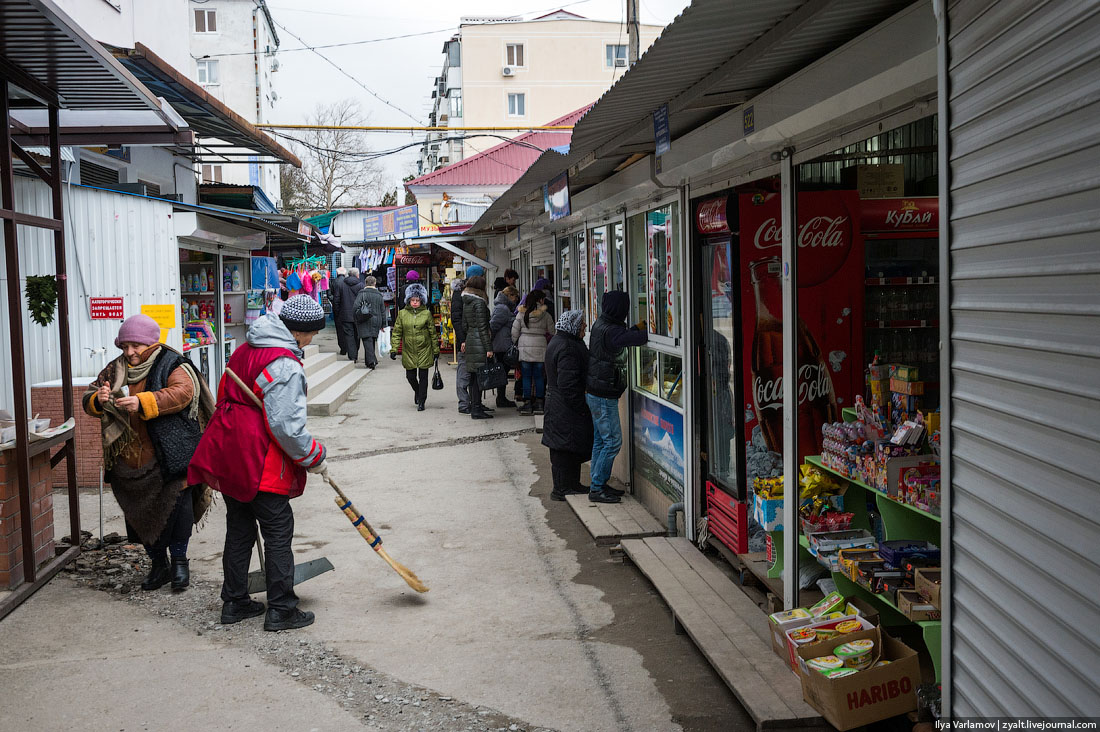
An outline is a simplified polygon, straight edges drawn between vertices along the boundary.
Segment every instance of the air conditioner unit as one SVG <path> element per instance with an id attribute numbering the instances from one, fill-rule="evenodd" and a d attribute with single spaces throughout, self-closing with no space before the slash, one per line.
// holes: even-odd
<path id="1" fill-rule="evenodd" d="M 617 68 L 621 67 L 625 68 L 627 65 L 627 60 L 620 58 L 616 58 L 613 65 Z"/>
<path id="2" fill-rule="evenodd" d="M 510 77 L 514 75 L 514 69 L 509 66 L 504 66 L 502 69 L 502 76 L 506 77 Z"/>

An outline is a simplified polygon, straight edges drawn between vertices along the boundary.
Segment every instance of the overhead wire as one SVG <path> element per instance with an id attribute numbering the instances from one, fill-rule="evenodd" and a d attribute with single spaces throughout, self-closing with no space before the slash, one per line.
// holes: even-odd
<path id="1" fill-rule="evenodd" d="M 279 53 L 285 53 L 303 51 L 316 51 L 322 49 L 336 48 L 361 45 L 423 36 L 456 31 L 458 27 L 451 27 L 443 29 L 385 37 L 338 43 L 318 45 L 312 47 L 305 45 L 299 48 L 279 49 Z M 251 55 L 255 55 L 253 51 L 240 52 L 209 54 L 195 57 L 200 59 Z M 285 29 L 282 25 L 276 22 L 279 27 Z"/>

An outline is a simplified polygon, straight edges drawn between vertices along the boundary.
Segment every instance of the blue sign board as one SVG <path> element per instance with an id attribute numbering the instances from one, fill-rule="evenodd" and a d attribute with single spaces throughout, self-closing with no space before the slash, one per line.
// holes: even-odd
<path id="1" fill-rule="evenodd" d="M 415 204 L 387 211 L 373 212 L 363 216 L 363 240 L 370 240 L 390 236 L 399 236 L 419 233 L 419 220 L 417 204 Z"/>
<path id="2" fill-rule="evenodd" d="M 754 106 L 751 105 L 743 109 L 743 134 L 747 136 L 755 131 L 755 125 Z"/>
<path id="3" fill-rule="evenodd" d="M 655 155 L 660 156 L 669 151 L 670 145 L 669 110 L 667 103 L 654 111 L 653 117 L 655 144 L 656 146 Z"/>
<path id="4" fill-rule="evenodd" d="M 645 479 L 673 500 L 682 500 L 685 477 L 684 416 L 672 408 L 635 391 L 631 396 L 633 403 L 633 420 L 635 468 Z"/>

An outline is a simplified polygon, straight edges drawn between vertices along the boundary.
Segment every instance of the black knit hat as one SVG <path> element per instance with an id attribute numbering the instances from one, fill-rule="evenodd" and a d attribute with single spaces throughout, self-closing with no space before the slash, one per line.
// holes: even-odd
<path id="1" fill-rule="evenodd" d="M 289 331 L 308 333 L 323 330 L 325 326 L 325 314 L 323 308 L 311 296 L 300 294 L 287 299 L 278 315 Z"/>

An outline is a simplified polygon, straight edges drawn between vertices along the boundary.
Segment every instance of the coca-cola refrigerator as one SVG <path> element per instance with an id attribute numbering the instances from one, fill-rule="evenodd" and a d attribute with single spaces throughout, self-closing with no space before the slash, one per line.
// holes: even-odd
<path id="1" fill-rule="evenodd" d="M 800 192 L 797 199 L 798 231 L 798 459 L 821 453 L 823 423 L 840 420 L 840 409 L 853 404 L 855 395 L 863 392 L 864 244 L 859 226 L 860 200 L 856 191 Z M 744 382 L 747 480 L 781 474 L 783 443 L 783 382 L 781 251 L 781 196 L 776 193 L 746 193 L 738 196 L 742 334 L 742 367 Z"/>

